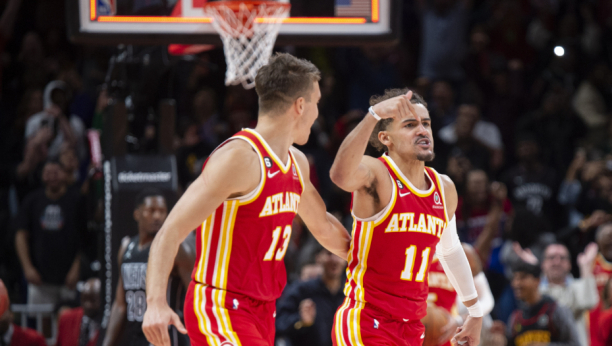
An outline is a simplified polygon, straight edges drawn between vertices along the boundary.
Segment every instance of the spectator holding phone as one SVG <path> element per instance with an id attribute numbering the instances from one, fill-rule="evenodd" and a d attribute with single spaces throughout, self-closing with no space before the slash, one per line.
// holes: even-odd
<path id="1" fill-rule="evenodd" d="M 29 138 L 36 135 L 39 131 L 46 128 L 50 130 L 52 139 L 49 144 L 48 151 L 49 158 L 59 157 L 63 143 L 67 143 L 75 147 L 79 158 L 84 158 L 86 154 L 85 137 L 85 127 L 82 121 L 76 116 L 68 114 L 70 95 L 67 85 L 61 81 L 57 80 L 48 83 L 44 91 L 44 110 L 32 116 L 27 122 L 25 132 L 25 137 Z"/>

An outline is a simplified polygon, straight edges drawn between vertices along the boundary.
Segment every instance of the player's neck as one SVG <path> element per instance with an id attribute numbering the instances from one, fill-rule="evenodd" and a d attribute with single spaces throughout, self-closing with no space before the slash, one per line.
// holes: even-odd
<path id="1" fill-rule="evenodd" d="M 389 155 L 393 160 L 403 174 L 417 189 L 422 190 L 426 190 L 429 188 L 427 180 L 426 180 L 424 171 L 425 165 L 424 161 L 416 160 L 408 160 L 401 157 L 394 152 L 389 152 Z"/>
<path id="2" fill-rule="evenodd" d="M 156 235 L 151 235 L 144 231 L 139 230 L 139 235 L 138 248 L 141 249 L 150 245 L 152 242 L 155 236 Z"/>
<path id="3" fill-rule="evenodd" d="M 286 121 L 283 121 L 281 117 L 274 118 L 266 117 L 259 117 L 257 125 L 254 130 L 260 134 L 283 164 L 287 163 L 289 149 L 293 143 L 293 124 Z"/>

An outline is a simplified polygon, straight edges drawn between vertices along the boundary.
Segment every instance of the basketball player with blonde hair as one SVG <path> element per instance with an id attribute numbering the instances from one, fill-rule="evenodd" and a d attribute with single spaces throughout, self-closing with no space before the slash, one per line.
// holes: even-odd
<path id="1" fill-rule="evenodd" d="M 344 190 L 352 193 L 353 233 L 348 257 L 347 280 L 345 287 L 345 302 L 336 313 L 332 338 L 336 346 L 386 344 L 420 346 L 423 342 L 424 328 L 420 320 L 426 313 L 428 289 L 428 270 L 435 252 L 450 281 L 469 311 L 469 316 L 452 340 L 460 345 L 478 346 L 483 316 L 469 264 L 458 237 L 454 215 L 457 204 L 457 193 L 453 182 L 447 177 L 426 166 L 425 162 L 432 161 L 435 155 L 430 115 L 422 98 L 406 89 L 391 89 L 381 96 L 371 98 L 369 112 L 342 143 L 330 172 L 332 181 Z M 379 158 L 363 155 L 370 139 L 373 145 L 387 152 Z"/>
<path id="2" fill-rule="evenodd" d="M 223 143 L 210 155 L 200 176 L 192 183 L 171 212 L 152 244 L 147 275 L 147 310 L 144 318 L 143 329 L 148 341 L 157 346 L 169 346 L 168 325 L 173 324 L 181 331 L 186 332 L 179 318 L 166 304 L 166 286 L 172 263 L 169 259 L 174 257 L 181 242 L 192 230 L 197 229 L 197 258 L 185 304 L 185 321 L 192 345 L 233 346 L 273 346 L 275 331 L 275 303 L 286 283 L 286 273 L 283 260 L 291 238 L 291 228 L 294 217 L 298 213 L 318 241 L 333 253 L 346 260 L 350 237 L 340 222 L 325 210 L 323 200 L 310 182 L 308 161 L 304 154 L 292 147 L 292 143 L 305 144 L 318 113 L 317 104 L 321 96 L 319 87 L 320 71 L 311 63 L 286 54 L 277 54 L 259 70 L 255 82 L 260 102 L 257 127 L 239 132 Z"/>

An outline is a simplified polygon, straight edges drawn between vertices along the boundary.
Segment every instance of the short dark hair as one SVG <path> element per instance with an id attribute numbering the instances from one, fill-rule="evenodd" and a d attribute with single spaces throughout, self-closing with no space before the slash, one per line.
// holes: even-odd
<path id="1" fill-rule="evenodd" d="M 369 144 L 379 151 L 388 151 L 388 148 L 379 141 L 378 136 L 379 131 L 385 131 L 388 127 L 394 120 L 391 118 L 379 120 L 376 125 L 370 137 Z M 383 95 L 375 95 L 370 98 L 369 103 L 371 107 L 379 103 L 392 98 L 403 95 L 407 94 L 409 90 L 408 88 L 397 88 L 393 89 L 386 89 Z M 413 91 L 413 95 L 410 101 L 414 104 L 421 104 L 427 108 L 427 104 L 421 96 Z"/>
<path id="2" fill-rule="evenodd" d="M 512 272 L 513 274 L 518 272 L 525 273 L 529 275 L 531 275 L 537 279 L 539 279 L 541 275 L 541 269 L 540 265 L 536 265 L 525 262 L 521 260 L 512 266 Z"/>
<path id="3" fill-rule="evenodd" d="M 286 53 L 278 53 L 271 57 L 268 63 L 260 68 L 255 79 L 256 91 L 259 97 L 259 114 L 281 113 L 287 110 L 294 101 L 300 97 L 304 97 L 308 101 L 313 82 L 318 82 L 321 78 L 319 69 L 312 63 L 304 59 L 300 59 Z"/>
<path id="4" fill-rule="evenodd" d="M 142 190 L 136 195 L 135 200 L 134 209 L 136 209 L 140 207 L 144 202 L 147 197 L 154 197 L 161 196 L 165 201 L 165 197 L 164 195 L 160 189 L 151 187 L 149 187 Z"/>

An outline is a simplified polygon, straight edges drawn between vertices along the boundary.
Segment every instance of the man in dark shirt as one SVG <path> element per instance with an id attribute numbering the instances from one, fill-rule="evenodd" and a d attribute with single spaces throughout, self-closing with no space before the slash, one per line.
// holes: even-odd
<path id="1" fill-rule="evenodd" d="M 28 282 L 28 304 L 56 304 L 62 300 L 70 300 L 76 297 L 75 287 L 79 277 L 80 256 L 78 251 L 80 234 L 86 225 L 85 214 L 78 190 L 67 188 L 65 171 L 59 162 L 51 160 L 46 163 L 43 169 L 42 178 L 44 185 L 42 189 L 30 193 L 25 199 L 20 211 L 17 222 L 17 232 L 15 238 L 16 249 L 25 277 Z"/>
<path id="2" fill-rule="evenodd" d="M 509 197 L 514 207 L 521 210 L 526 210 L 545 222 L 553 222 L 552 226 L 554 230 L 565 225 L 565 220 L 557 202 L 557 195 L 558 185 L 557 178 L 553 169 L 543 163 L 540 153 L 540 147 L 534 135 L 530 133 L 517 134 L 516 147 L 516 157 L 519 163 L 507 171 L 501 179 L 507 187 Z"/>
<path id="3" fill-rule="evenodd" d="M 316 252 L 317 262 L 323 264 L 323 275 L 319 278 L 304 282 L 297 282 L 287 288 L 277 304 L 277 310 L 276 327 L 278 335 L 287 337 L 293 346 L 309 345 L 332 346 L 331 335 L 334 315 L 336 310 L 342 303 L 345 297 L 342 289 L 343 273 L 346 267 L 346 261 L 334 255 L 322 247 Z"/>
<path id="4" fill-rule="evenodd" d="M 571 312 L 566 308 L 558 305 L 552 298 L 540 294 L 539 289 L 541 270 L 539 265 L 527 263 L 520 261 L 513 269 L 512 287 L 515 295 L 519 302 L 519 309 L 515 310 L 510 317 L 507 329 L 508 346 L 546 345 L 551 346 L 579 346 L 580 343 Z"/>

